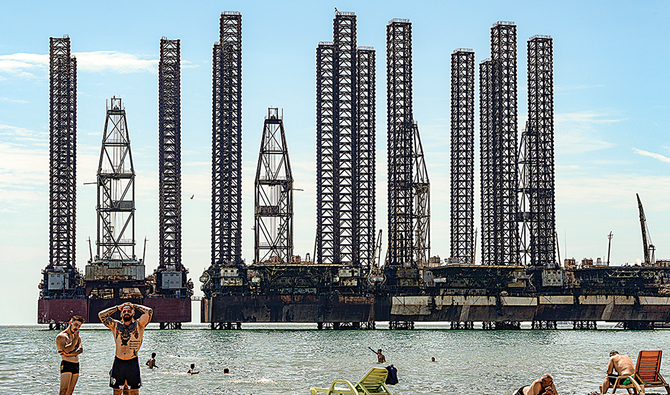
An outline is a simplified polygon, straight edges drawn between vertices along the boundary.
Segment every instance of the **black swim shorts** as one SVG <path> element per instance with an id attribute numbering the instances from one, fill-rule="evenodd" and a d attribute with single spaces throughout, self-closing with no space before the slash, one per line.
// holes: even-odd
<path id="1" fill-rule="evenodd" d="M 123 389 L 126 382 L 130 389 L 139 389 L 141 386 L 140 369 L 138 359 L 138 357 L 127 360 L 123 360 L 115 357 L 113 365 L 110 374 L 110 388 Z"/>
<path id="2" fill-rule="evenodd" d="M 523 395 L 523 389 L 529 386 L 523 386 L 521 387 L 517 390 L 517 391 L 512 394 L 514 395 Z"/>
<path id="3" fill-rule="evenodd" d="M 79 374 L 79 363 L 75 363 L 62 360 L 64 361 L 61 361 L 60 369 L 60 373 L 66 373 Z"/>

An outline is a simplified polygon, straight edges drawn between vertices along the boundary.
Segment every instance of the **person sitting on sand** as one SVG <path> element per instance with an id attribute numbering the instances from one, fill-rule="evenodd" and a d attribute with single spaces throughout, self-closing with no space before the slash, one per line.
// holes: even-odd
<path id="1" fill-rule="evenodd" d="M 149 369 L 157 368 L 156 361 L 155 362 L 156 353 L 152 353 L 151 359 L 147 360 L 146 365 L 147 365 Z"/>
<path id="2" fill-rule="evenodd" d="M 549 373 L 544 373 L 541 378 L 534 381 L 529 386 L 523 386 L 516 391 L 513 395 L 559 395 L 553 382 L 553 378 Z"/>
<path id="3" fill-rule="evenodd" d="M 200 371 L 195 371 L 195 364 L 191 364 L 190 367 L 190 368 L 187 372 L 187 374 L 193 375 L 194 374 L 198 374 L 199 372 Z"/>
<path id="4" fill-rule="evenodd" d="M 618 376 L 629 376 L 635 374 L 635 365 L 630 357 L 626 355 L 621 355 L 615 350 L 611 350 L 607 370 L 607 376 L 602 385 L 598 386 L 602 394 L 606 393 L 610 386 L 613 385 Z M 630 379 L 625 379 L 622 384 L 630 384 L 630 382 L 626 383 L 625 381 Z"/>
<path id="5" fill-rule="evenodd" d="M 370 350 L 376 354 L 377 354 L 378 362 L 379 363 L 385 363 L 386 361 L 385 357 L 382 353 L 382 349 L 378 349 L 378 351 L 373 351 L 375 350 L 370 347 L 368 347 Z"/>

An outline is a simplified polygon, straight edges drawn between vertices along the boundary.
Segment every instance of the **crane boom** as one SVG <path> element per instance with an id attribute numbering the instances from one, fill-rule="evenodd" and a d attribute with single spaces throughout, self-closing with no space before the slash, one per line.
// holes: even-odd
<path id="1" fill-rule="evenodd" d="M 643 245 L 644 253 L 644 264 L 647 265 L 651 264 L 650 256 L 649 251 L 649 245 L 647 240 L 646 221 L 643 206 L 639 197 L 639 194 L 636 193 L 638 204 L 640 221 L 642 236 Z"/>

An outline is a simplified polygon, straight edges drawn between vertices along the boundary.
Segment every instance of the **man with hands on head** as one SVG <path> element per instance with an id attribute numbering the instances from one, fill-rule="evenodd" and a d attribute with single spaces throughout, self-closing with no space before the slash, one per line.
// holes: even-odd
<path id="1" fill-rule="evenodd" d="M 145 328 L 151 320 L 153 313 L 152 308 L 127 302 L 118 306 L 114 306 L 98 313 L 101 322 L 111 330 L 116 344 L 115 359 L 110 374 L 110 386 L 113 390 L 114 395 L 126 394 L 131 395 L 138 395 L 141 382 L 138 355 L 142 342 Z M 116 320 L 111 317 L 116 311 L 120 311 L 121 321 Z M 136 309 L 142 314 L 136 321 L 134 317 Z"/>

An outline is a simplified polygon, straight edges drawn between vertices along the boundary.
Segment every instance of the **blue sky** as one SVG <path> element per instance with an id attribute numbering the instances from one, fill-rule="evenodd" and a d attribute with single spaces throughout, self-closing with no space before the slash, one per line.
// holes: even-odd
<path id="1" fill-rule="evenodd" d="M 295 254 L 312 252 L 315 229 L 315 49 L 319 41 L 331 41 L 334 7 L 358 15 L 358 44 L 377 49 L 377 227 L 386 230 L 386 166 L 385 25 L 393 18 L 409 18 L 413 24 L 414 110 L 422 136 L 432 191 L 432 255 L 449 256 L 449 161 L 450 53 L 457 48 L 473 48 L 477 64 L 490 56 L 490 26 L 497 21 L 514 21 L 518 27 L 519 124 L 524 125 L 527 112 L 526 81 L 526 40 L 537 33 L 554 38 L 556 189 L 556 213 L 562 258 L 605 257 L 608 232 L 613 231 L 612 262 L 621 264 L 643 258 L 635 192 L 642 197 L 657 258 L 670 258 L 670 164 L 668 79 L 670 2 L 557 2 L 347 1 L 141 2 L 59 2 L 5 2 L 0 18 L 0 263 L 4 280 L 0 290 L 0 311 L 0 324 L 35 324 L 40 270 L 48 263 L 48 38 L 69 34 L 78 64 L 78 139 L 77 264 L 82 270 L 88 259 L 87 237 L 95 238 L 95 187 L 82 184 L 94 181 L 105 116 L 105 101 L 114 95 L 124 98 L 137 174 L 137 242 L 147 236 L 147 273 L 156 269 L 158 249 L 157 66 L 160 37 L 181 38 L 182 64 L 182 191 L 189 199 L 183 200 L 183 258 L 195 283 L 210 259 L 211 49 L 218 36 L 218 15 L 223 11 L 241 11 L 243 19 L 243 255 L 249 263 L 253 256 L 253 182 L 264 117 L 269 106 L 282 108 L 296 187 L 295 204 Z M 476 224 L 479 228 L 479 192 L 476 184 Z"/>

